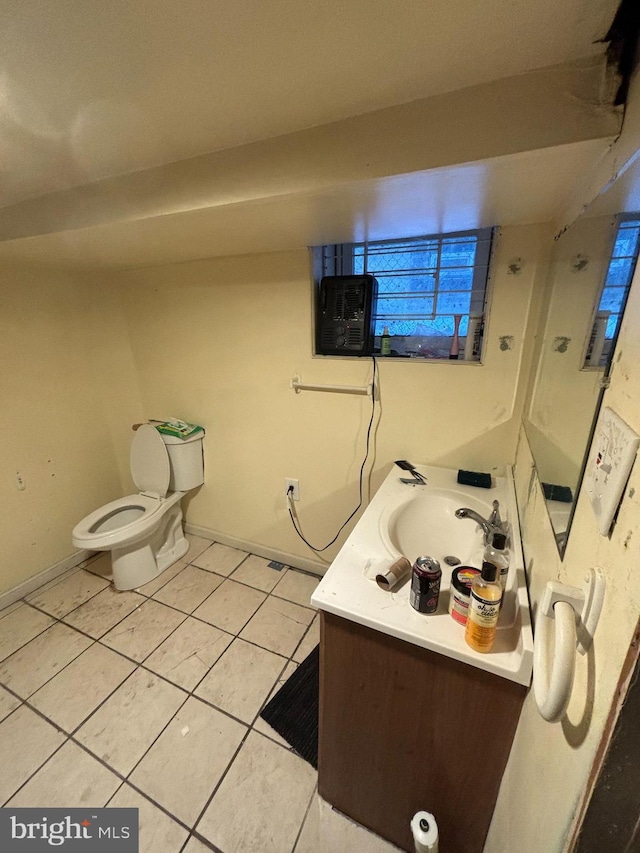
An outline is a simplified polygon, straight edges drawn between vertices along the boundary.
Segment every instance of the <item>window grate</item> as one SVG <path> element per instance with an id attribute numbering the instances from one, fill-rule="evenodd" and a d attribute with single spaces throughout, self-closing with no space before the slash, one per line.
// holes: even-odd
<path id="1" fill-rule="evenodd" d="M 484 311 L 493 228 L 399 239 L 328 245 L 322 247 L 322 276 L 372 274 L 378 282 L 378 294 L 374 312 L 374 334 L 379 338 L 386 326 L 391 336 L 405 338 L 446 338 L 454 335 L 455 315 L 461 315 L 458 333 L 463 337 L 467 335 L 469 317 L 483 315 Z"/>

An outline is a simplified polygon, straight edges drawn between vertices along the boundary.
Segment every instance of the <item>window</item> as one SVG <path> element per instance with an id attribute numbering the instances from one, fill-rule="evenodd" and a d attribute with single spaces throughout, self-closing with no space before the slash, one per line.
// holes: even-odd
<path id="1" fill-rule="evenodd" d="M 392 355 L 405 357 L 450 358 L 454 337 L 458 341 L 461 359 L 479 360 L 479 338 L 485 306 L 485 299 L 492 234 L 492 228 L 478 230 L 402 239 L 320 246 L 322 276 L 372 274 L 378 281 L 378 295 L 374 310 L 376 349 L 380 349 L 380 338 L 386 328 L 391 336 Z M 470 316 L 472 335 L 467 346 Z"/>
<path id="2" fill-rule="evenodd" d="M 605 367 L 613 351 L 631 282 L 634 274 L 640 247 L 640 214 L 630 214 L 619 217 L 613 249 L 595 316 L 585 358 L 585 366 Z"/>

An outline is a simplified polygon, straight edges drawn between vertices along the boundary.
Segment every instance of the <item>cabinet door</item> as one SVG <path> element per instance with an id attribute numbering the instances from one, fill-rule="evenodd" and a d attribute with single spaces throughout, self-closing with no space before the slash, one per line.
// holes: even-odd
<path id="1" fill-rule="evenodd" d="M 319 775 L 319 794 L 343 813 L 410 853 L 414 850 L 409 821 L 415 812 L 424 809 L 433 813 L 438 823 L 442 848 L 463 853 L 481 853 L 526 691 L 525 687 L 330 614 L 322 613 L 321 626 Z"/>

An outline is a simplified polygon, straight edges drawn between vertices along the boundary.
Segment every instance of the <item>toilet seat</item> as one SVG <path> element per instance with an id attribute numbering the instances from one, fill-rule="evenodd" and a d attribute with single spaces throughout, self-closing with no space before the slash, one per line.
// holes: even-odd
<path id="1" fill-rule="evenodd" d="M 111 545 L 119 545 L 125 542 L 132 542 L 144 536 L 152 528 L 161 509 L 166 509 L 169 501 L 143 494 L 134 494 L 112 501 L 87 516 L 77 524 L 72 533 L 72 538 L 75 545 L 90 550 L 108 549 Z M 178 500 L 182 497 L 182 493 L 175 493 Z"/>
<path id="2" fill-rule="evenodd" d="M 160 434 L 154 426 L 146 424 L 140 426 L 133 439 L 130 452 L 130 466 L 135 485 L 140 489 L 140 493 L 123 497 L 107 504 L 85 517 L 73 530 L 72 539 L 75 545 L 90 550 L 108 549 L 134 543 L 143 538 L 152 530 L 160 515 L 182 497 L 180 492 L 175 499 L 166 498 L 170 479 L 170 464 L 165 444 Z"/>

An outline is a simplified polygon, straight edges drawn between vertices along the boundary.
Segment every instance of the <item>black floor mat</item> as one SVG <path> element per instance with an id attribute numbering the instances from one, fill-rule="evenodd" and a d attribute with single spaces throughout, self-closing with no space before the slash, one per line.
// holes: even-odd
<path id="1" fill-rule="evenodd" d="M 317 769 L 318 759 L 318 718 L 319 696 L 319 644 L 300 665 L 283 686 L 267 704 L 260 715 L 263 719 L 289 743 L 298 754 Z"/>

